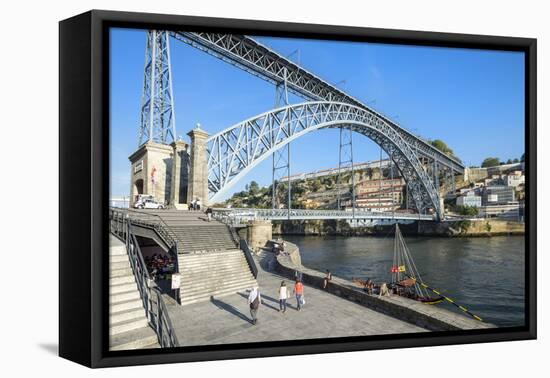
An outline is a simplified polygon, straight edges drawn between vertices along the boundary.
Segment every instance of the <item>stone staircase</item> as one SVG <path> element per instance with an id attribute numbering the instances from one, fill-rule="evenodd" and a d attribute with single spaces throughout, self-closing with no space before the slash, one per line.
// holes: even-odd
<path id="1" fill-rule="evenodd" d="M 206 221 L 207 217 L 203 212 L 199 211 L 171 210 L 143 210 L 139 212 L 134 212 L 132 216 L 153 222 L 158 222 L 157 216 L 161 218 L 169 227 L 171 236 L 178 240 L 178 253 L 192 253 L 198 251 L 202 252 L 209 251 L 217 251 L 229 249 L 235 249 L 238 245 L 238 240 L 234 239 L 228 226 L 215 220 L 208 222 Z"/>
<path id="2" fill-rule="evenodd" d="M 171 236 L 178 241 L 178 255 L 179 271 L 181 275 L 180 298 L 183 305 L 209 300 L 211 296 L 217 297 L 232 294 L 255 285 L 256 281 L 247 262 L 243 251 L 238 248 L 238 242 L 227 225 L 215 220 L 208 222 L 205 214 L 201 211 L 167 210 L 151 210 L 135 212 L 131 216 L 158 222 L 156 216 L 161 217 L 170 230 Z"/>
<path id="3" fill-rule="evenodd" d="M 110 308 L 110 314 L 109 318 L 110 322 L 109 332 L 110 338 L 110 350 L 147 349 L 159 347 L 157 336 L 153 329 L 149 326 L 142 300 L 139 293 L 136 282 L 125 246 L 121 241 L 111 235 L 110 238 L 110 294 L 109 298 Z"/>
<path id="4" fill-rule="evenodd" d="M 179 270 L 182 278 L 180 289 L 181 304 L 186 305 L 210 299 L 211 296 L 218 297 L 235 293 L 242 290 L 249 288 L 257 284 L 244 255 L 243 251 L 235 249 L 223 250 L 225 251 L 179 255 Z"/>
<path id="5" fill-rule="evenodd" d="M 215 222 L 198 225 L 184 225 L 186 226 L 176 225 L 170 227 L 176 235 L 179 241 L 179 253 L 191 253 L 199 251 L 219 251 L 237 248 L 237 242 L 233 237 L 228 226 Z"/>

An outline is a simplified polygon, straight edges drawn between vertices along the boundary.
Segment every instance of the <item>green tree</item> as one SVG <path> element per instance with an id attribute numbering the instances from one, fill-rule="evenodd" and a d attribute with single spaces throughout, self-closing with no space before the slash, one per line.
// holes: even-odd
<path id="1" fill-rule="evenodd" d="M 475 216 L 478 214 L 478 210 L 477 207 L 464 205 L 465 206 L 457 206 L 457 211 L 460 215 L 469 216 Z"/>
<path id="2" fill-rule="evenodd" d="M 454 154 L 453 150 L 449 147 L 448 147 L 446 143 L 441 140 L 437 139 L 430 142 L 436 148 L 448 155 L 450 156 L 454 156 Z"/>
<path id="3" fill-rule="evenodd" d="M 520 159 L 521 162 L 525 162 L 525 154 L 523 153 Z"/>
<path id="4" fill-rule="evenodd" d="M 258 183 L 255 181 L 251 181 L 249 185 L 248 186 L 248 190 L 250 194 L 254 195 L 258 193 L 260 188 Z"/>
<path id="5" fill-rule="evenodd" d="M 506 164 L 512 164 L 513 163 L 512 159 L 508 159 L 506 162 Z"/>
<path id="6" fill-rule="evenodd" d="M 481 165 L 482 168 L 498 166 L 500 163 L 500 159 L 495 157 L 489 157 L 485 159 L 484 159 Z"/>
<path id="7" fill-rule="evenodd" d="M 516 159 L 513 159 L 513 163 L 519 163 L 519 159 L 518 158 L 514 158 Z"/>

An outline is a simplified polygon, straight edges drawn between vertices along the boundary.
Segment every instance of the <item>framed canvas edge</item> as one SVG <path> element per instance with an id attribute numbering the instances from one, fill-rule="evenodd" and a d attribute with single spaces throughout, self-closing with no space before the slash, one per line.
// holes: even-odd
<path id="1" fill-rule="evenodd" d="M 90 328 L 83 327 L 82 332 L 89 332 L 91 341 L 89 363 L 84 360 L 75 361 L 91 367 L 103 367 L 259 357 L 414 347 L 536 339 L 536 39 L 445 33 L 319 25 L 188 16 L 182 16 L 93 10 L 84 15 L 90 17 L 91 58 L 89 63 L 91 75 L 90 130 L 91 160 L 90 231 L 91 243 L 88 249 L 84 248 L 78 252 L 89 258 L 91 275 L 90 282 Z M 179 25 L 208 28 L 244 30 L 273 33 L 274 29 L 282 32 L 311 37 L 330 36 L 347 40 L 351 36 L 388 43 L 422 44 L 438 46 L 503 49 L 507 48 L 526 52 L 526 113 L 526 151 L 528 205 L 527 203 L 528 241 L 526 268 L 529 274 L 526 283 L 526 320 L 529 326 L 521 330 L 511 331 L 501 328 L 494 332 L 458 335 L 450 334 L 394 340 L 371 340 L 337 343 L 321 342 L 308 345 L 292 345 L 255 348 L 242 347 L 225 350 L 191 352 L 165 351 L 145 351 L 131 355 L 119 355 L 105 351 L 108 325 L 105 314 L 105 290 L 109 288 L 104 279 L 108 267 L 106 259 L 101 258 L 103 249 L 108 247 L 108 235 L 106 231 L 108 188 L 104 181 L 108 170 L 108 89 L 105 84 L 108 67 L 108 55 L 106 51 L 105 29 L 117 25 L 144 27 L 154 25 L 162 26 L 166 29 L 175 28 Z M 69 184 L 69 180 L 60 175 L 60 186 Z M 60 200 L 60 214 L 67 205 Z M 60 151 L 63 137 L 60 131 Z M 82 99 L 74 98 L 75 103 Z"/>

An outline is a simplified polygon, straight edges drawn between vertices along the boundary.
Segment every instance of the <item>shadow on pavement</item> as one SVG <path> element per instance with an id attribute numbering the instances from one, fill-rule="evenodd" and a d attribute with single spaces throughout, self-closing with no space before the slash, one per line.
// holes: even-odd
<path id="1" fill-rule="evenodd" d="M 262 293 L 261 294 L 262 301 L 265 306 L 278 311 L 279 309 L 278 304 L 279 306 L 279 301 L 274 298 L 269 296 Z M 287 308 L 296 309 L 297 307 L 292 305 L 289 301 L 289 299 L 288 298 L 286 304 Z M 243 297 L 243 298 L 248 299 L 248 295 L 244 293 L 240 292 L 238 294 Z M 276 306 L 271 305 L 266 303 L 265 300 L 271 301 L 272 302 L 276 304 Z"/>
<path id="2" fill-rule="evenodd" d="M 249 323 L 251 323 L 251 321 L 249 317 L 248 317 L 233 306 L 213 297 L 211 297 L 211 303 L 212 303 L 217 307 L 230 313 L 244 320 Z"/>

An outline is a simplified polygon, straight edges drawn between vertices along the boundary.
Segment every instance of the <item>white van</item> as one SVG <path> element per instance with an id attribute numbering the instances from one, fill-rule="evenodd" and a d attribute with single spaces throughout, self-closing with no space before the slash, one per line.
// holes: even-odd
<path id="1" fill-rule="evenodd" d="M 157 202 L 156 201 L 152 195 L 138 194 L 136 200 L 134 204 L 134 208 L 143 209 L 163 209 L 166 207 L 162 204 Z"/>

